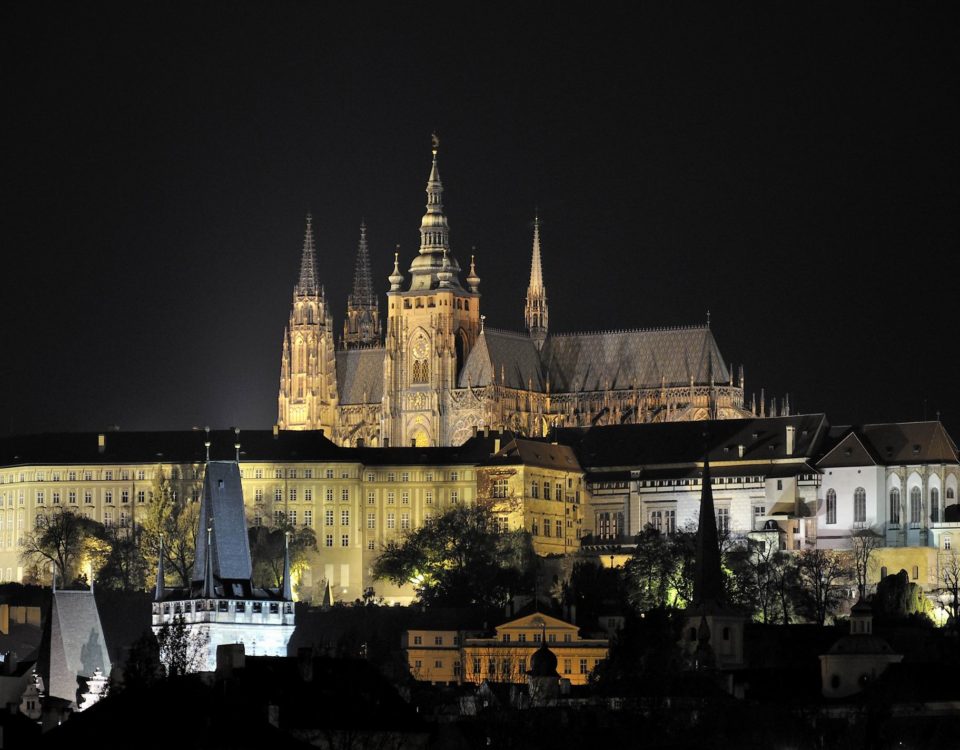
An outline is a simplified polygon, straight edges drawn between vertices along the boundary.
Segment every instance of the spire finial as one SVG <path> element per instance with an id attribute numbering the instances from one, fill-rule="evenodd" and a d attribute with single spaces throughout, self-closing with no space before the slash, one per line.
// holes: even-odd
<path id="1" fill-rule="evenodd" d="M 706 313 L 706 326 L 709 330 L 710 327 L 711 321 L 711 313 L 709 309 L 708 309 Z"/>
<path id="2" fill-rule="evenodd" d="M 394 265 L 392 273 L 388 278 L 391 284 L 391 291 L 400 291 L 404 278 L 398 266 L 399 258 L 400 245 L 397 243 L 394 258 Z"/>
<path id="3" fill-rule="evenodd" d="M 535 215 L 530 279 L 527 292 L 525 308 L 525 323 L 532 339 L 539 350 L 542 346 L 547 335 L 548 325 L 548 316 L 547 293 L 543 282 L 540 241 L 540 223 L 539 216 Z"/>
<path id="4" fill-rule="evenodd" d="M 299 295 L 316 295 L 318 287 L 315 268 L 316 264 L 314 238 L 312 226 L 312 214 L 308 212 L 306 216 L 306 226 L 302 252 L 300 277 L 294 292 Z"/>
<path id="5" fill-rule="evenodd" d="M 435 159 L 437 155 L 440 141 L 435 131 L 431 134 L 432 146 L 432 153 Z"/>

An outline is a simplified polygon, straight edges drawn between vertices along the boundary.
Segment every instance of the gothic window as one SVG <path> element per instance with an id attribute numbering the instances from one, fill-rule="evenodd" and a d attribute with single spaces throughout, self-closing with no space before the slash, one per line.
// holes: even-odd
<path id="1" fill-rule="evenodd" d="M 832 489 L 828 489 L 826 496 L 826 524 L 836 524 L 836 492 Z"/>
<path id="2" fill-rule="evenodd" d="M 948 487 L 945 496 L 946 500 L 951 500 L 955 499 L 955 493 L 953 488 L 952 487 Z"/>
<path id="3" fill-rule="evenodd" d="M 889 518 L 891 524 L 900 524 L 900 492 L 899 488 L 895 487 L 890 490 L 890 507 Z"/>
<path id="4" fill-rule="evenodd" d="M 866 521 L 866 496 L 865 489 L 861 487 L 857 487 L 854 493 L 854 523 L 862 523 Z"/>
<path id="5" fill-rule="evenodd" d="M 939 523 L 939 490 L 936 488 L 931 488 L 930 494 L 931 521 L 935 523 Z"/>
<path id="6" fill-rule="evenodd" d="M 412 379 L 412 383 L 428 383 L 428 368 L 426 360 L 415 360 L 413 364 Z"/>
<path id="7" fill-rule="evenodd" d="M 913 487 L 910 494 L 911 508 L 910 522 L 912 527 L 919 527 L 922 513 L 922 493 L 920 487 Z"/>

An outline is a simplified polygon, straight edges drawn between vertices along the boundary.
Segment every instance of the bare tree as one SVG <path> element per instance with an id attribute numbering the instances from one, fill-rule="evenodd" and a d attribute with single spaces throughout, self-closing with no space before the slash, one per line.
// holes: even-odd
<path id="1" fill-rule="evenodd" d="M 24 536 L 21 557 L 23 562 L 41 567 L 46 563 L 52 563 L 58 579 L 62 584 L 71 582 L 78 572 L 78 566 L 87 548 L 89 541 L 95 534 L 98 523 L 69 510 L 55 513 L 50 517 L 37 515 L 35 529 Z"/>
<path id="2" fill-rule="evenodd" d="M 840 554 L 832 550 L 814 549 L 806 549 L 797 554 L 797 563 L 802 592 L 810 610 L 812 617 L 818 625 L 823 626 L 828 616 L 836 611 L 843 600 L 843 591 L 842 582 L 851 578 L 852 571 Z"/>
<path id="3" fill-rule="evenodd" d="M 950 619 L 956 623 L 960 617 L 960 555 L 954 551 L 942 551 L 939 561 L 939 600 L 941 605 L 947 612 Z"/>
<path id="4" fill-rule="evenodd" d="M 198 671 L 205 666 L 206 650 L 210 637 L 206 627 L 195 630 L 188 627 L 182 615 L 176 615 L 170 622 L 164 623 L 157 633 L 156 638 L 159 648 L 159 657 L 168 677 L 176 676 Z"/>
<path id="5" fill-rule="evenodd" d="M 859 595 L 862 600 L 866 594 L 866 589 L 871 573 L 875 572 L 875 563 L 872 558 L 874 552 L 878 547 L 883 546 L 884 537 L 872 528 L 855 531 L 851 536 L 851 545 L 854 569 Z"/>
<path id="6" fill-rule="evenodd" d="M 165 475 L 162 466 L 157 468 L 152 485 L 150 505 L 142 519 L 142 547 L 149 566 L 155 570 L 161 546 L 160 539 L 162 534 L 165 569 L 176 575 L 178 585 L 188 589 L 191 580 L 196 550 L 196 534 L 199 521 L 199 495 L 201 486 L 199 480 L 180 480 L 176 483 Z M 193 467 L 193 475 L 199 474 L 199 467 Z"/>

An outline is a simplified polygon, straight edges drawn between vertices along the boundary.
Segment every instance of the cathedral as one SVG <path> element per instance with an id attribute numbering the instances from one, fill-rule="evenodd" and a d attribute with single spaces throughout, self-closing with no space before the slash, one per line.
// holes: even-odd
<path id="1" fill-rule="evenodd" d="M 544 436 L 554 427 L 681 421 L 752 416 L 754 411 L 745 408 L 742 366 L 737 379 L 722 357 L 708 324 L 684 327 L 555 334 L 550 332 L 547 293 L 543 280 L 539 220 L 534 223 L 531 269 L 524 312 L 526 332 L 514 332 L 487 327 L 480 311 L 480 279 L 472 256 L 466 277 L 452 251 L 434 140 L 419 252 L 404 276 L 396 253 L 387 293 L 385 334 L 371 272 L 365 227 L 361 226 L 354 281 L 339 343 L 330 308 L 318 276 L 311 216 L 307 217 L 299 280 L 294 289 L 290 319 L 283 337 L 277 427 L 286 430 L 321 430 L 343 446 L 457 446 L 483 428 L 506 429 L 525 436 Z"/>

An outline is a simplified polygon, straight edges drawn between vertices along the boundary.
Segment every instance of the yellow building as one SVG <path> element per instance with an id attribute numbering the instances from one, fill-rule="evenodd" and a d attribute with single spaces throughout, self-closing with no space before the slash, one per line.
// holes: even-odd
<path id="1" fill-rule="evenodd" d="M 480 436 L 457 448 L 339 448 L 317 431 L 274 431 L 220 431 L 75 433 L 12 437 L 0 440 L 0 581 L 24 581 L 35 573 L 26 569 L 20 555 L 25 534 L 56 512 L 76 512 L 109 526 L 131 527 L 145 522 L 162 481 L 180 502 L 198 502 L 208 448 L 213 460 L 239 459 L 248 525 L 275 525 L 283 521 L 314 529 L 319 547 L 300 576 L 301 595 L 319 599 L 328 583 L 335 599 L 353 601 L 371 587 L 389 602 L 408 603 L 415 596 L 411 586 L 399 588 L 370 578 L 369 570 L 384 544 L 455 504 L 472 504 L 476 498 L 476 465 L 490 454 L 495 438 Z M 45 581 L 49 571 L 38 571 Z"/>
<path id="2" fill-rule="evenodd" d="M 477 468 L 477 496 L 479 501 L 488 501 L 496 514 L 498 524 L 502 530 L 522 529 L 531 533 L 535 552 L 539 555 L 564 554 L 578 550 L 582 524 L 581 497 L 584 475 L 572 449 L 566 446 L 517 438 L 498 451 Z"/>
<path id="3" fill-rule="evenodd" d="M 533 613 L 496 626 L 494 635 L 488 637 L 455 630 L 408 630 L 404 636 L 404 645 L 411 675 L 417 680 L 436 683 L 479 683 L 484 681 L 524 684 L 532 655 L 545 642 L 558 659 L 557 672 L 572 685 L 586 685 L 590 673 L 609 653 L 609 640 L 605 637 L 582 638 L 577 626 L 543 613 Z"/>

